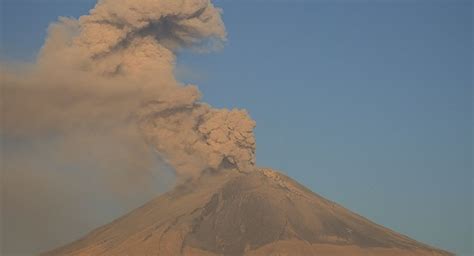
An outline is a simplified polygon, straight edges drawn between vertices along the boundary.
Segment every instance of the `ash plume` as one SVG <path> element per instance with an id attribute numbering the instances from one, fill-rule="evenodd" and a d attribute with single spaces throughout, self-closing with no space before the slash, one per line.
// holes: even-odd
<path id="1" fill-rule="evenodd" d="M 104 181 L 89 190 L 99 193 L 105 191 L 137 197 L 136 186 L 154 191 L 150 176 L 171 166 L 179 182 L 198 177 L 205 171 L 220 171 L 229 167 L 251 172 L 255 164 L 255 139 L 253 133 L 255 123 L 245 110 L 215 109 L 200 101 L 200 93 L 196 86 L 181 84 L 174 76 L 176 53 L 184 48 L 199 52 L 219 50 L 226 41 L 226 32 L 221 17 L 221 11 L 208 0 L 100 0 L 89 14 L 76 19 L 63 17 L 50 26 L 46 41 L 34 63 L 17 67 L 5 62 L 0 64 L 2 80 L 2 121 L 0 129 L 2 140 L 4 200 L 7 218 L 21 211 L 29 218 L 40 212 L 52 213 L 45 210 L 47 204 L 32 206 L 27 209 L 13 206 L 15 201 L 24 200 L 25 205 L 35 201 L 35 186 L 41 179 L 44 194 L 55 194 L 55 202 L 61 201 L 57 192 L 47 190 L 57 186 L 55 175 L 64 175 L 75 181 L 80 188 L 94 185 L 82 184 L 90 175 L 92 180 L 100 176 Z M 79 169 L 83 174 L 58 174 L 63 169 Z M 76 209 L 70 209 L 68 214 L 74 217 Z"/>
<path id="2" fill-rule="evenodd" d="M 137 124 L 144 139 L 151 143 L 167 162 L 175 168 L 178 176 L 195 176 L 205 169 L 218 169 L 224 160 L 243 170 L 250 169 L 254 164 L 255 141 L 253 135 L 254 122 L 244 110 L 218 110 L 200 102 L 200 93 L 196 86 L 180 84 L 174 76 L 176 52 L 183 48 L 190 48 L 200 51 L 218 49 L 226 39 L 226 34 L 219 10 L 212 5 L 209 0 L 154 1 L 146 0 L 102 0 L 88 14 L 77 19 L 62 18 L 50 27 L 49 35 L 35 65 L 26 72 L 6 72 L 3 90 L 5 94 L 3 135 L 31 136 L 53 132 L 64 133 L 99 131 L 109 134 L 119 130 L 120 136 L 133 131 L 133 125 Z"/>

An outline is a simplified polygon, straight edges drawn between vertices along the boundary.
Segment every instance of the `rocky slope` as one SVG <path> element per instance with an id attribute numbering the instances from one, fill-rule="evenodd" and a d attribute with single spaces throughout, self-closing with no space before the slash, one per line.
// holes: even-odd
<path id="1" fill-rule="evenodd" d="M 314 193 L 282 174 L 266 169 L 261 169 L 248 173 L 242 173 L 235 170 L 206 175 L 197 180 L 181 185 L 121 218 L 92 232 L 81 240 L 44 254 L 45 256 L 60 255 L 111 255 L 138 255 L 142 256 L 153 255 L 204 255 L 208 256 L 221 255 L 293 255 L 379 255 L 383 256 L 396 255 L 453 255 L 447 252 L 430 247 L 378 225 Z"/>

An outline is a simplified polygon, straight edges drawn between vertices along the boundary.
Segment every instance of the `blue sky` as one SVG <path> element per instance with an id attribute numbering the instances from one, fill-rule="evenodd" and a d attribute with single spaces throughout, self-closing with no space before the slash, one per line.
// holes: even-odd
<path id="1" fill-rule="evenodd" d="M 179 76 L 182 81 L 198 84 L 204 95 L 204 101 L 218 107 L 245 108 L 257 122 L 257 164 L 281 170 L 318 193 L 376 222 L 427 243 L 464 255 L 473 255 L 472 240 L 473 219 L 472 132 L 472 46 L 472 1 L 450 0 L 407 0 L 395 1 L 383 0 L 321 1 L 221 0 L 214 3 L 225 10 L 223 16 L 229 35 L 229 41 L 222 51 L 210 54 L 180 53 L 178 61 Z M 0 54 L 2 60 L 19 61 L 32 60 L 44 41 L 48 24 L 60 16 L 78 16 L 86 13 L 94 4 L 94 0 L 2 0 L 2 39 Z"/>

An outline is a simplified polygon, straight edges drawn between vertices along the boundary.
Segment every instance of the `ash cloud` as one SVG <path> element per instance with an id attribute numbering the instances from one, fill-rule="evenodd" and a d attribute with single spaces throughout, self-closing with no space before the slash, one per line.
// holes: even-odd
<path id="1" fill-rule="evenodd" d="M 195 85 L 183 85 L 174 77 L 176 53 L 183 48 L 204 52 L 220 49 L 226 41 L 226 32 L 221 17 L 221 10 L 213 6 L 209 0 L 100 0 L 89 14 L 76 19 L 62 17 L 50 26 L 48 36 L 34 64 L 14 68 L 8 63 L 1 63 L 2 87 L 2 120 L 0 131 L 4 161 L 2 165 L 3 179 L 3 205 L 7 218 L 20 215 L 32 219 L 38 211 L 45 215 L 52 214 L 46 207 L 50 203 L 32 204 L 36 199 L 61 201 L 58 191 L 47 191 L 58 186 L 56 177 L 63 176 L 78 189 L 69 194 L 80 193 L 88 189 L 97 193 L 113 193 L 117 200 L 126 196 L 137 198 L 135 204 L 143 203 L 145 197 L 157 192 L 156 183 L 150 181 L 150 177 L 161 173 L 171 166 L 179 182 L 199 177 L 203 172 L 216 171 L 231 168 L 247 171 L 253 170 L 255 162 L 255 139 L 253 133 L 255 123 L 245 110 L 215 109 L 200 101 L 201 94 Z M 8 239 L 7 230 L 17 228 L 11 225 L 2 227 L 6 242 L 18 239 L 21 235 Z M 65 203 L 62 210 L 72 217 L 83 214 L 75 209 L 68 209 Z M 35 195 L 39 182 L 44 194 L 55 194 L 54 197 Z M 32 207 L 18 207 L 18 200 Z M 146 191 L 136 192 L 137 186 Z M 88 184 L 88 177 L 96 182 Z M 24 231 L 28 233 L 28 227 L 23 226 Z"/>
<path id="2" fill-rule="evenodd" d="M 255 141 L 253 135 L 254 122 L 244 110 L 214 109 L 200 101 L 200 93 L 196 86 L 180 84 L 174 76 L 176 52 L 181 49 L 212 50 L 222 45 L 226 39 L 225 28 L 220 15 L 221 11 L 206 0 L 163 1 L 159 0 L 102 0 L 86 15 L 78 19 L 62 18 L 50 27 L 48 37 L 35 65 L 27 71 L 4 72 L 4 122 L 1 133 L 7 136 L 37 136 L 53 132 L 62 134 L 103 132 L 109 135 L 116 132 L 123 137 L 137 129 L 145 141 L 149 143 L 175 168 L 178 175 L 195 176 L 201 171 L 208 168 L 217 169 L 224 159 L 243 169 L 251 169 L 254 163 Z"/>

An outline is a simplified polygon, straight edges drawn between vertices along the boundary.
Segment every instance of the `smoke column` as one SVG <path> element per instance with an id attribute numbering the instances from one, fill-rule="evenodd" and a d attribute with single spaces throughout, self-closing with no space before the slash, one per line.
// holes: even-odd
<path id="1" fill-rule="evenodd" d="M 161 175 L 171 168 L 180 182 L 199 177 L 204 172 L 216 172 L 230 169 L 252 172 L 255 162 L 255 139 L 253 133 L 255 123 L 244 110 L 215 109 L 200 101 L 200 93 L 196 86 L 181 84 L 174 76 L 176 53 L 183 48 L 204 52 L 220 49 L 226 41 L 226 32 L 221 17 L 221 11 L 208 0 L 100 0 L 89 14 L 76 19 L 62 17 L 50 27 L 47 39 L 35 63 L 14 68 L 8 63 L 2 63 L 2 122 L 0 132 L 2 143 L 3 200 L 1 208 L 6 210 L 3 217 L 2 240 L 10 243 L 23 234 L 12 234 L 14 219 L 32 222 L 20 224 L 36 230 L 46 227 L 45 219 L 54 223 L 54 218 L 50 217 L 51 209 L 63 211 L 65 223 L 71 223 L 70 219 L 85 214 L 81 210 L 70 206 L 72 200 L 85 200 L 77 195 L 82 192 L 89 197 L 102 198 L 98 193 L 110 193 L 119 198 L 143 198 L 135 189 L 139 187 L 149 188 L 147 196 L 157 192 L 156 183 L 150 182 L 151 175 Z M 47 249 L 41 240 L 48 236 L 59 236 L 54 231 L 47 235 L 38 231 L 38 237 L 33 247 L 43 250 Z M 74 185 L 69 187 L 61 186 L 61 177 L 71 180 Z M 49 241 L 51 247 L 64 241 Z M 163 184 L 169 183 L 164 176 L 160 176 Z M 25 228 L 24 233 L 31 231 Z"/>

